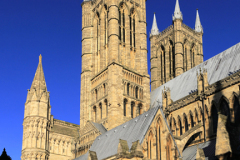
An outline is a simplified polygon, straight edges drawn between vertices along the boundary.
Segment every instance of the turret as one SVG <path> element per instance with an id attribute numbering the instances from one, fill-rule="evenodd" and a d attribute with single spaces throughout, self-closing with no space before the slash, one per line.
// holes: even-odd
<path id="1" fill-rule="evenodd" d="M 174 11 L 173 20 L 175 35 L 175 67 L 175 76 L 177 76 L 183 73 L 183 53 L 182 40 L 181 38 L 182 36 L 181 32 L 182 28 L 182 22 L 183 18 L 182 13 L 180 10 L 179 2 L 180 1 L 176 0 L 175 10 Z"/>
<path id="2" fill-rule="evenodd" d="M 49 156 L 48 146 L 48 142 L 50 125 L 50 118 L 51 108 L 49 98 L 49 93 L 47 90 L 44 74 L 42 66 L 42 57 L 40 54 L 39 59 L 39 63 L 30 90 L 28 90 L 27 99 L 25 105 L 24 117 L 23 126 L 23 136 L 22 151 L 22 155 L 21 159 L 27 160 L 34 159 L 38 160 L 42 159 L 47 160 Z"/>

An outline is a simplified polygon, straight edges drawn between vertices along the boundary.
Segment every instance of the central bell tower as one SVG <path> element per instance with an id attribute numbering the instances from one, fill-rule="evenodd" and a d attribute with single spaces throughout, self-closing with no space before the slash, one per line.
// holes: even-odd
<path id="1" fill-rule="evenodd" d="M 150 78 L 148 74 L 147 64 L 146 17 L 146 11 L 145 0 L 135 0 L 131 1 L 127 0 L 85 0 L 82 4 L 82 61 L 80 111 L 80 129 L 84 127 L 87 121 L 99 123 L 109 130 L 133 118 L 147 110 L 148 110 L 150 103 Z"/>

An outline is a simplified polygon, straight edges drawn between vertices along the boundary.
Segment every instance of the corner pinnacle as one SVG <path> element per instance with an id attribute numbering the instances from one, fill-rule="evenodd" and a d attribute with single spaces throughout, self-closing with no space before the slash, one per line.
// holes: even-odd
<path id="1" fill-rule="evenodd" d="M 42 57 L 40 53 L 39 58 L 39 63 L 42 63 Z"/>

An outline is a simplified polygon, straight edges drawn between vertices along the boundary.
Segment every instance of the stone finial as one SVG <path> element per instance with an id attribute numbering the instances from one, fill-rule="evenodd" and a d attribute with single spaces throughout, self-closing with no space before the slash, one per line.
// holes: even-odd
<path id="1" fill-rule="evenodd" d="M 158 35 L 159 34 L 159 30 L 157 24 L 155 13 L 154 12 L 153 22 L 151 31 L 150 36 Z"/>
<path id="2" fill-rule="evenodd" d="M 224 155 L 230 152 L 230 153 L 232 152 L 230 142 L 229 136 L 228 132 L 226 128 L 227 118 L 228 117 L 224 115 L 219 113 L 218 120 L 217 130 L 217 134 L 215 150 L 215 156 L 219 156 Z"/>
<path id="3" fill-rule="evenodd" d="M 143 156 L 142 148 L 139 142 L 139 140 L 138 140 L 134 142 L 132 142 L 132 146 L 130 150 L 132 155 L 134 155 L 135 158 L 136 156 L 139 157 L 143 158 L 144 154 Z"/>
<path id="4" fill-rule="evenodd" d="M 90 151 L 89 149 L 88 160 L 98 160 L 97 155 L 95 151 Z"/>
<path id="5" fill-rule="evenodd" d="M 39 58 L 39 63 L 42 63 L 42 57 L 40 53 Z"/>
<path id="6" fill-rule="evenodd" d="M 118 149 L 117 152 L 120 153 L 125 153 L 129 152 L 129 149 L 128 144 L 126 140 L 119 139 Z"/>
<path id="7" fill-rule="evenodd" d="M 177 0 L 176 1 L 175 9 L 173 17 L 173 21 L 177 19 L 183 20 L 183 18 L 182 14 L 180 10 L 179 1 Z"/>
<path id="8" fill-rule="evenodd" d="M 199 15 L 198 10 L 197 8 L 197 10 L 196 13 L 197 11 L 196 16 L 195 27 L 195 31 L 201 33 L 203 33 L 203 29 L 201 24 Z"/>

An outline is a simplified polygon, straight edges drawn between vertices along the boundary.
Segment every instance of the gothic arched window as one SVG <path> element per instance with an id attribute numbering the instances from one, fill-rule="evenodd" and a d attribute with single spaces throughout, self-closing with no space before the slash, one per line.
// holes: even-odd
<path id="1" fill-rule="evenodd" d="M 125 42 L 125 11 L 124 13 L 125 9 L 124 11 L 124 6 L 125 5 L 121 4 L 119 10 L 119 22 L 118 20 L 119 24 L 119 38 L 120 42 L 126 43 Z"/>
<path id="2" fill-rule="evenodd" d="M 211 114 L 211 118 L 213 129 L 213 134 L 216 134 L 217 130 L 218 116 L 218 112 L 215 106 L 213 105 L 212 104 Z"/>
<path id="3" fill-rule="evenodd" d="M 97 101 L 98 96 L 97 95 L 97 89 L 95 89 L 95 100 Z"/>
<path id="4" fill-rule="evenodd" d="M 193 115 L 190 113 L 191 126 L 192 129 L 194 126 L 194 124 Z"/>
<path id="5" fill-rule="evenodd" d="M 128 100 L 124 99 L 124 103 L 123 112 L 124 116 L 126 116 L 126 109 L 127 101 Z"/>
<path id="6" fill-rule="evenodd" d="M 189 128 L 188 127 L 188 121 L 186 115 L 184 116 L 185 128 L 185 132 L 187 132 Z"/>
<path id="7" fill-rule="evenodd" d="M 135 103 L 133 101 L 131 104 L 131 118 L 134 118 L 134 107 Z"/>
<path id="8" fill-rule="evenodd" d="M 130 88 L 129 90 L 130 86 L 130 83 L 128 83 L 127 86 L 127 95 L 129 95 L 129 92 Z"/>
<path id="9" fill-rule="evenodd" d="M 138 98 L 138 90 L 139 90 L 137 86 L 135 89 L 135 98 L 139 99 Z"/>
<path id="10" fill-rule="evenodd" d="M 240 124 L 240 108 L 238 99 L 235 95 L 234 97 L 234 122 L 237 126 L 238 125 Z"/>
<path id="11" fill-rule="evenodd" d="M 227 123 L 231 122 L 230 121 L 230 111 L 229 106 L 226 100 L 224 98 L 221 102 L 220 106 L 220 110 L 221 114 L 222 114 L 228 117 L 227 119 Z"/>
<path id="12" fill-rule="evenodd" d="M 135 29 L 136 25 L 136 21 L 135 18 L 136 20 L 136 15 L 134 9 L 131 9 L 131 13 L 129 19 L 130 19 L 129 23 L 130 21 L 130 46 L 135 48 L 136 46 L 136 42 L 135 44 L 136 38 L 135 39 L 136 32 L 135 34 L 136 30 L 136 27 Z"/>
<path id="13" fill-rule="evenodd" d="M 102 103 L 99 104 L 100 114 L 100 119 L 102 119 Z"/>
<path id="14" fill-rule="evenodd" d="M 180 117 L 179 116 L 178 122 L 179 120 L 179 131 L 181 137 L 182 134 L 182 125 Z"/>
<path id="15" fill-rule="evenodd" d="M 93 109 L 93 114 L 94 122 L 96 122 L 97 118 L 96 110 L 96 106 L 94 106 Z"/>

